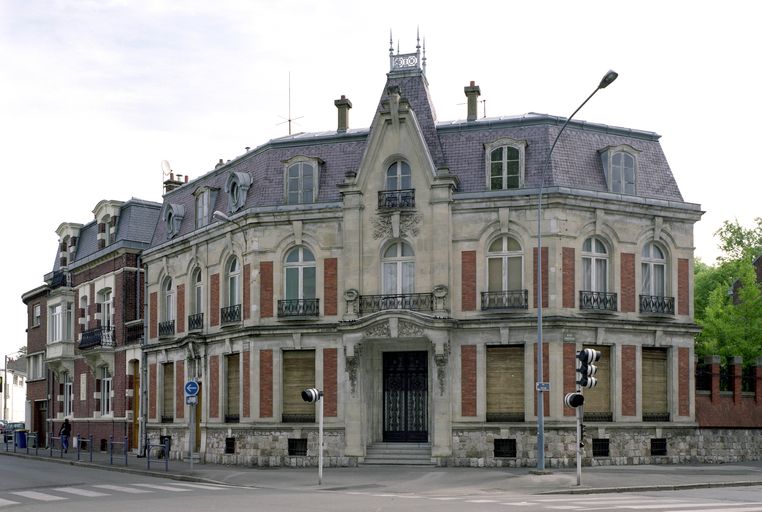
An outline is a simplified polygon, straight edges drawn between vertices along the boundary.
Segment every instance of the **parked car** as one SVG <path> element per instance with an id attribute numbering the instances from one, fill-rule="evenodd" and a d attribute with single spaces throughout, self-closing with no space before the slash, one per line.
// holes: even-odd
<path id="1" fill-rule="evenodd" d="M 15 431 L 25 429 L 25 422 L 8 422 L 4 424 L 3 433 L 3 438 L 5 443 L 10 443 L 14 442 L 14 435 Z"/>

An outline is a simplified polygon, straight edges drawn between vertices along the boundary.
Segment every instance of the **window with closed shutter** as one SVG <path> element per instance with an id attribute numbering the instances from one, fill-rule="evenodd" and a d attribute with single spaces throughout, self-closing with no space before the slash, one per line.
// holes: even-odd
<path id="1" fill-rule="evenodd" d="M 172 422 L 174 418 L 174 362 L 163 364 L 163 396 L 161 422 Z"/>
<path id="2" fill-rule="evenodd" d="M 282 422 L 315 422 L 315 405 L 304 401 L 301 397 L 301 393 L 304 389 L 316 387 L 315 376 L 315 350 L 294 350 L 283 352 L 283 405 Z"/>
<path id="3" fill-rule="evenodd" d="M 239 401 L 240 397 L 240 375 L 239 364 L 240 354 L 236 353 L 225 356 L 226 386 L 226 397 L 225 420 L 227 422 L 237 423 L 240 419 Z"/>
<path id="4" fill-rule="evenodd" d="M 584 414 L 585 420 L 592 421 L 613 421 L 611 402 L 611 346 L 592 345 L 583 347 L 592 349 L 601 352 L 601 359 L 593 364 L 598 368 L 594 376 L 597 380 L 597 384 L 595 388 L 584 391 Z"/>
<path id="5" fill-rule="evenodd" d="M 662 348 L 649 348 L 643 347 L 642 352 L 642 421 L 669 421 L 669 413 L 667 389 L 667 350 Z"/>
<path id="6" fill-rule="evenodd" d="M 524 421 L 524 345 L 516 346 L 488 346 L 486 350 L 486 380 L 487 388 L 486 397 L 487 401 L 486 418 L 487 422 L 503 422 Z"/>

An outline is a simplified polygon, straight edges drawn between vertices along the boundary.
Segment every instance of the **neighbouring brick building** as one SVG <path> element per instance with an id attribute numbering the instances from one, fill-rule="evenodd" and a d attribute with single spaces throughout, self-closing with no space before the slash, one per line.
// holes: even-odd
<path id="1" fill-rule="evenodd" d="M 91 437 L 96 449 L 104 447 L 110 436 L 119 441 L 127 436 L 130 447 L 137 446 L 139 412 L 136 401 L 143 331 L 143 276 L 139 262 L 140 254 L 148 245 L 157 222 L 161 205 L 136 199 L 126 201 L 100 201 L 93 211 L 94 220 L 86 224 L 63 222 L 58 228 L 59 244 L 53 269 L 45 277 L 45 284 L 24 294 L 23 299 L 28 308 L 27 350 L 28 370 L 27 400 L 30 407 L 31 431 L 36 432 L 44 447 L 51 431 L 55 437 L 64 418 L 70 418 L 73 436 Z"/>
<path id="2" fill-rule="evenodd" d="M 700 206 L 683 200 L 655 133 L 580 121 L 570 122 L 548 163 L 545 158 L 565 119 L 541 114 L 478 119 L 479 87 L 472 82 L 464 90 L 468 104 L 465 121 L 437 121 L 419 48 L 415 54 L 390 54 L 390 69 L 370 129 L 349 128 L 350 100 L 342 96 L 334 102 L 339 114 L 337 130 L 276 138 L 167 192 L 150 246 L 142 255 L 146 270 L 147 325 L 145 414 L 148 437 L 171 436 L 173 457 L 188 452 L 190 407 L 195 407 L 198 450 L 207 461 L 269 465 L 309 465 L 317 460 L 316 409 L 298 396 L 302 389 L 315 386 L 324 391 L 327 464 L 351 465 L 378 457 L 390 443 L 402 443 L 425 461 L 453 465 L 536 465 L 536 451 L 537 200 L 543 180 L 542 238 L 543 374 L 550 387 L 543 404 L 549 465 L 573 463 L 574 413 L 563 406 L 563 395 L 575 389 L 575 353 L 586 346 L 602 351 L 597 388 L 586 393 L 585 421 L 594 444 L 612 463 L 644 462 L 651 456 L 703 457 L 706 446 L 698 447 L 694 401 L 693 226 L 701 218 Z M 186 406 L 182 384 L 197 379 L 201 388 L 198 406 Z"/>

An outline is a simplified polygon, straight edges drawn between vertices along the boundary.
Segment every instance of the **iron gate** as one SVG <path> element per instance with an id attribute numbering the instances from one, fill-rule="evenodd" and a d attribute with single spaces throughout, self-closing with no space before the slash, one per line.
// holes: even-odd
<path id="1" fill-rule="evenodd" d="M 428 394 L 428 352 L 385 352 L 383 356 L 383 397 L 384 403 L 383 420 L 384 424 L 383 435 L 383 442 L 427 442 L 428 410 L 427 400 Z"/>

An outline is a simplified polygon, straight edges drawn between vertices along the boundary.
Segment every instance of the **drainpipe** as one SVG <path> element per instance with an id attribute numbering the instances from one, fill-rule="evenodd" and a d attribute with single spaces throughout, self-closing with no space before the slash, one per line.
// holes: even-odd
<path id="1" fill-rule="evenodd" d="M 138 441 L 139 449 L 139 457 L 146 457 L 146 445 L 147 433 L 146 429 L 147 421 L 147 407 L 148 403 L 147 396 L 148 385 L 147 378 L 147 356 L 146 352 L 148 332 L 147 315 L 148 310 L 147 297 L 147 280 L 144 274 L 143 285 L 143 336 L 141 342 L 141 355 L 140 372 L 141 376 L 140 380 L 139 397 L 140 409 Z M 145 274 L 142 264 L 142 255 L 139 255 L 137 262 L 137 291 L 138 297 L 137 304 L 139 309 L 140 299 L 140 281 L 141 271 Z"/>

